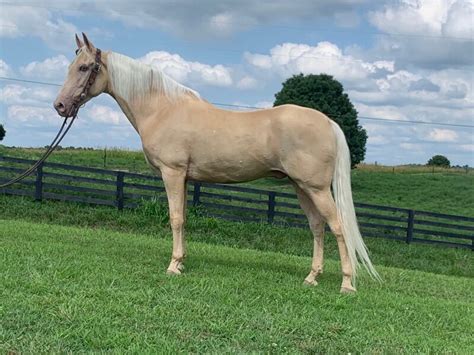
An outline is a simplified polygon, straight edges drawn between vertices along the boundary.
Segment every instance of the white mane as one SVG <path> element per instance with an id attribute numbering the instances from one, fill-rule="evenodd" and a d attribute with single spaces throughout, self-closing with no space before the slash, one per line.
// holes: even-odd
<path id="1" fill-rule="evenodd" d="M 160 70 L 123 55 L 109 51 L 107 62 L 107 67 L 112 89 L 119 95 L 128 101 L 138 98 L 146 98 L 153 93 L 160 93 L 172 100 L 188 95 L 200 99 L 199 93 L 177 82 Z"/>

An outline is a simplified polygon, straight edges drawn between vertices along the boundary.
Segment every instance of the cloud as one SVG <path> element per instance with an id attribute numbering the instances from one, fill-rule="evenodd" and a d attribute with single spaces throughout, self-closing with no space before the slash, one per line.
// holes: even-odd
<path id="1" fill-rule="evenodd" d="M 429 133 L 427 138 L 430 140 L 438 142 L 454 142 L 458 139 L 458 135 L 455 131 L 447 129 L 440 129 L 436 128 L 432 130 Z"/>
<path id="2" fill-rule="evenodd" d="M 74 34 L 78 31 L 73 24 L 65 21 L 57 16 L 57 12 L 54 17 L 52 12 L 45 7 L 37 6 L 28 6 L 29 2 L 22 6 L 21 1 L 14 4 L 3 4 L 0 13 L 0 37 L 9 38 L 15 38 L 27 36 L 33 36 L 41 38 L 47 46 L 56 50 L 72 50 L 75 45 L 73 39 Z"/>
<path id="3" fill-rule="evenodd" d="M 368 2 L 368 0 L 299 0 L 298 4 L 285 0 L 264 0 L 256 2 L 252 0 L 228 1 L 203 0 L 199 1 L 183 1 L 179 2 L 164 0 L 141 2 L 139 7 L 129 1 L 123 0 L 115 0 L 113 8 L 105 1 L 95 3 L 94 7 L 104 12 L 108 17 L 119 20 L 130 26 L 148 28 L 158 28 L 186 38 L 221 38 L 265 24 L 300 22 L 304 20 L 314 21 L 318 19 L 335 19 L 336 23 L 344 26 L 357 24 L 354 6 Z"/>
<path id="4" fill-rule="evenodd" d="M 0 76 L 2 76 L 6 77 L 10 76 L 13 72 L 9 65 L 4 61 L 1 58 L 0 61 Z"/>
<path id="5" fill-rule="evenodd" d="M 246 75 L 237 82 L 237 88 L 245 90 L 248 89 L 253 89 L 257 87 L 258 85 L 258 81 L 253 77 Z"/>
<path id="6" fill-rule="evenodd" d="M 410 151 L 421 151 L 422 149 L 422 145 L 417 143 L 401 143 L 400 146 L 402 149 Z"/>
<path id="7" fill-rule="evenodd" d="M 172 54 L 165 51 L 152 51 L 137 60 L 153 66 L 161 70 L 180 83 L 185 83 L 201 85 L 224 86 L 228 86 L 232 85 L 233 81 L 231 74 L 231 70 L 229 68 L 219 64 L 214 66 L 203 64 L 199 62 L 187 61 L 177 54 Z"/>
<path id="8" fill-rule="evenodd" d="M 462 144 L 464 145 L 459 145 L 458 148 L 464 151 L 465 151 L 469 152 L 474 153 L 474 144 Z"/>
<path id="9" fill-rule="evenodd" d="M 44 127 L 44 125 L 50 125 L 59 124 L 60 120 L 57 114 L 51 106 L 51 108 L 43 107 L 20 105 L 12 105 L 8 107 L 7 114 L 7 126 L 11 125 L 15 127 Z"/>
<path id="10" fill-rule="evenodd" d="M 101 123 L 111 124 L 116 125 L 130 125 L 127 119 L 123 113 L 108 106 L 97 104 L 92 104 L 91 108 L 87 109 L 87 115 L 92 122 Z"/>
<path id="11" fill-rule="evenodd" d="M 338 46 L 330 42 L 320 42 L 315 46 L 311 46 L 306 44 L 284 43 L 273 47 L 268 55 L 248 53 L 244 53 L 244 57 L 248 64 L 259 70 L 264 70 L 276 72 L 280 77 L 285 78 L 298 73 L 309 74 L 314 74 L 325 73 L 333 75 L 339 80 L 354 81 L 364 79 L 373 74 L 379 71 L 389 71 L 393 70 L 393 63 L 386 61 L 367 62 L 349 55 L 345 55 Z"/>
<path id="12" fill-rule="evenodd" d="M 31 87 L 24 85 L 13 84 L 9 84 L 0 89 L 0 102 L 10 105 L 34 105 L 32 106 L 44 105 L 46 101 L 46 103 L 50 103 L 51 105 L 56 95 L 57 88 L 48 87 L 42 86 L 37 86 Z"/>
<path id="13" fill-rule="evenodd" d="M 68 67 L 70 63 L 68 59 L 63 55 L 59 55 L 40 61 L 34 61 L 20 68 L 20 73 L 26 77 L 31 78 L 47 80 L 64 80 L 67 73 Z"/>
<path id="14" fill-rule="evenodd" d="M 423 78 L 416 81 L 412 81 L 410 84 L 409 89 L 411 91 L 425 91 L 438 92 L 440 89 L 440 87 L 429 80 L 425 78 Z"/>
<path id="15" fill-rule="evenodd" d="M 456 66 L 472 66 L 472 54 L 474 50 L 474 40 L 472 36 L 474 29 L 474 3 L 469 0 L 446 0 L 442 1 L 424 0 L 399 0 L 390 3 L 377 10 L 368 12 L 369 22 L 382 32 L 396 34 L 395 36 L 381 37 L 371 51 L 371 55 L 377 55 L 396 59 L 399 65 L 416 65 L 423 68 L 444 68 Z"/>

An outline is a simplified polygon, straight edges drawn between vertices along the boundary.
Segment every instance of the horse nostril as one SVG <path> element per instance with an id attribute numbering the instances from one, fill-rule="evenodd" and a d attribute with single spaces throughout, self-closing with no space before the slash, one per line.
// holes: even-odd
<path id="1" fill-rule="evenodd" d="M 59 101 L 54 104 L 55 109 L 59 112 L 63 112 L 65 111 L 65 107 L 63 103 Z"/>

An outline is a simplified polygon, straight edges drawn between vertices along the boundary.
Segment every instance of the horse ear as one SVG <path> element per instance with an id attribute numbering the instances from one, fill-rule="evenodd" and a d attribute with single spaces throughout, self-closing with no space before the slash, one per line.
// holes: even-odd
<path id="1" fill-rule="evenodd" d="M 84 45 L 84 44 L 80 39 L 77 34 L 75 34 L 75 38 L 78 49 L 82 48 Z"/>
<path id="2" fill-rule="evenodd" d="M 89 51 L 92 52 L 96 49 L 95 48 L 92 43 L 92 41 L 91 43 L 87 37 L 84 32 L 82 32 L 84 43 Z"/>

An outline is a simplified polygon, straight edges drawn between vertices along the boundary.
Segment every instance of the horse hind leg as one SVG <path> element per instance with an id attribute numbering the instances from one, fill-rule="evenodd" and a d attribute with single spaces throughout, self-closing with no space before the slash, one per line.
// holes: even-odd
<path id="1" fill-rule="evenodd" d="M 332 232 L 336 238 L 340 255 L 343 278 L 341 288 L 341 293 L 351 293 L 357 291 L 352 285 L 352 278 L 353 272 L 344 236 L 343 234 L 341 222 L 339 220 L 335 203 L 329 188 L 322 190 L 317 190 L 309 188 L 304 189 L 304 190 L 313 203 L 317 210 L 328 224 Z"/>
<path id="2" fill-rule="evenodd" d="M 309 225 L 313 235 L 314 240 L 313 245 L 313 253 L 312 264 L 310 272 L 304 281 L 305 284 L 310 285 L 318 285 L 316 279 L 318 275 L 322 274 L 323 270 L 324 234 L 325 228 L 325 222 L 315 207 L 312 201 L 308 196 L 298 185 L 294 184 L 297 195 L 300 205 L 308 219 Z"/>

